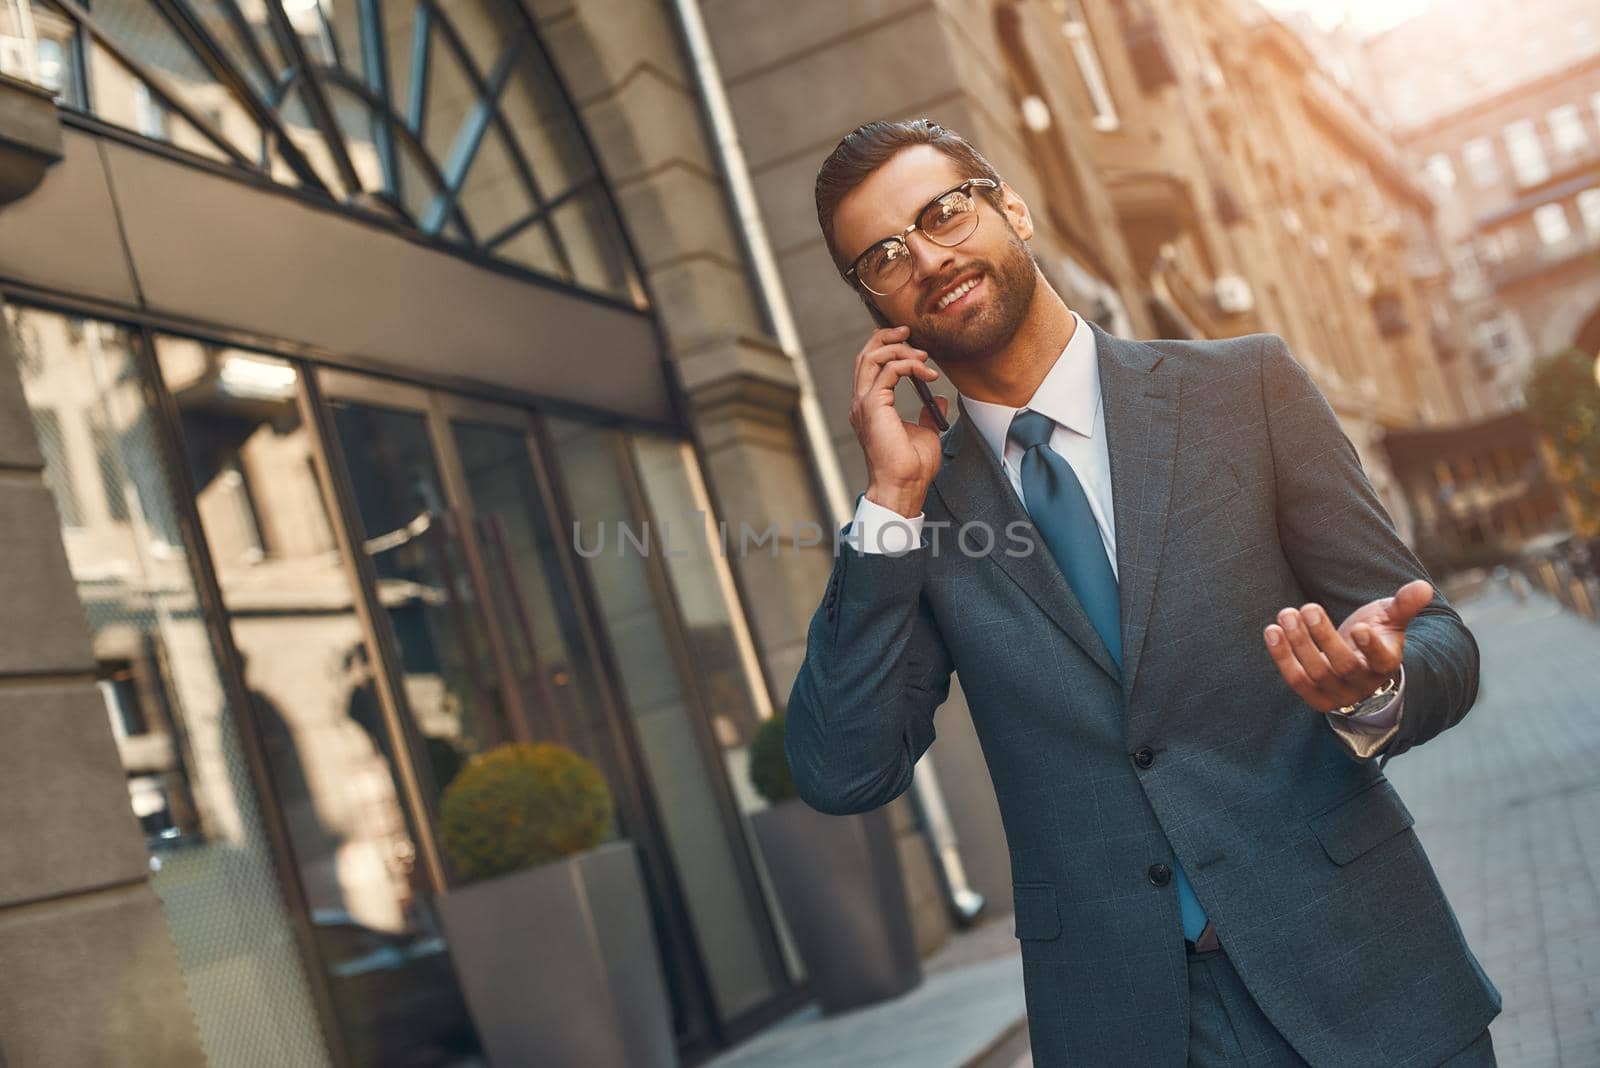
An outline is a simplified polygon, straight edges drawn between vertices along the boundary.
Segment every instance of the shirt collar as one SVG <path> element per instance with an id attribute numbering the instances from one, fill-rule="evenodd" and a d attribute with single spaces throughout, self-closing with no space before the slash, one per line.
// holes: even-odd
<path id="1" fill-rule="evenodd" d="M 1086 322 L 1074 311 L 1075 326 L 1071 337 L 1025 407 L 1040 412 L 1085 437 L 1092 437 L 1100 392 L 1096 340 Z M 1007 437 L 1012 420 L 1021 409 L 962 396 L 962 400 L 971 419 L 998 459 L 1004 460 Z"/>

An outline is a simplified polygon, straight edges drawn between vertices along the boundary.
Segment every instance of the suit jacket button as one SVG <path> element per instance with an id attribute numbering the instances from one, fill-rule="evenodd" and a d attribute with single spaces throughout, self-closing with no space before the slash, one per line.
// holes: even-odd
<path id="1" fill-rule="evenodd" d="M 1136 764 L 1141 768 L 1148 768 L 1153 764 L 1154 758 L 1153 750 L 1147 746 L 1143 746 L 1134 751 L 1133 758 Z"/>
<path id="2" fill-rule="evenodd" d="M 1171 878 L 1172 870 L 1168 865 L 1158 862 L 1150 866 L 1147 873 L 1150 880 L 1154 885 L 1163 886 L 1167 884 Z"/>

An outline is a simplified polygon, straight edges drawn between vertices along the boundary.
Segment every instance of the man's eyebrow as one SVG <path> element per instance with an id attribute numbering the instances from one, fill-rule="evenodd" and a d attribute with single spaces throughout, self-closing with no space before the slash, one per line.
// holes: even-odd
<path id="1" fill-rule="evenodd" d="M 954 186 L 933 194 L 926 200 L 922 202 L 912 215 L 912 221 L 916 222 L 924 211 L 933 205 L 935 201 L 958 188 L 961 183 L 957 182 Z M 849 261 L 852 266 L 863 255 L 884 241 L 894 237 L 901 236 L 904 228 L 902 227 L 882 237 L 874 239 Z"/>

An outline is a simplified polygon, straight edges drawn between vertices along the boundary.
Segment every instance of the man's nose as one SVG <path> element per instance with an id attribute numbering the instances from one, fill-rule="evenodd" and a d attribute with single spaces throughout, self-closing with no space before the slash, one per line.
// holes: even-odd
<path id="1" fill-rule="evenodd" d="M 918 229 L 905 239 L 914 265 L 914 280 L 918 283 L 924 283 L 928 278 L 937 277 L 944 272 L 946 265 L 954 259 L 954 252 L 952 247 L 941 245 L 931 240 Z"/>

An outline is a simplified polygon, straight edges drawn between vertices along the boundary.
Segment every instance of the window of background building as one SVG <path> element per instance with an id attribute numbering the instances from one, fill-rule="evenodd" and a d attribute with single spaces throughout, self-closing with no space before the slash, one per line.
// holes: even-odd
<path id="1" fill-rule="evenodd" d="M 1587 148 L 1589 140 L 1581 112 L 1577 106 L 1572 104 L 1565 104 L 1550 110 L 1547 117 L 1554 145 L 1558 153 L 1567 154 L 1576 154 Z"/>
<path id="2" fill-rule="evenodd" d="M 1480 265 L 1491 267 L 1499 265 L 1504 259 L 1503 248 L 1501 239 L 1502 235 L 1498 233 L 1490 233 L 1479 238 L 1476 244 L 1476 258 Z"/>
<path id="3" fill-rule="evenodd" d="M 1507 316 L 1501 315 L 1484 320 L 1478 327 L 1478 336 L 1480 345 L 1490 362 L 1496 365 L 1509 363 L 1515 355 L 1515 340 L 1511 322 Z"/>
<path id="4" fill-rule="evenodd" d="M 1067 41 L 1094 112 L 1092 122 L 1093 128 L 1104 133 L 1120 128 L 1120 120 L 1100 63 L 1094 41 L 1080 0 L 1057 0 L 1055 7 L 1062 20 L 1062 32 Z"/>
<path id="5" fill-rule="evenodd" d="M 1491 242 L 1497 262 L 1505 262 L 1515 258 L 1520 253 L 1522 246 L 1522 241 L 1516 226 L 1507 226 L 1491 235 Z"/>
<path id="6" fill-rule="evenodd" d="M 1505 127 L 1503 136 L 1516 180 L 1523 185 L 1531 185 L 1545 180 L 1549 175 L 1549 167 L 1537 129 L 1531 120 L 1518 120 Z"/>
<path id="7" fill-rule="evenodd" d="M 1564 203 L 1553 203 L 1540 206 L 1533 212 L 1534 225 L 1542 244 L 1549 246 L 1561 244 L 1571 238 L 1572 230 Z"/>
<path id="8" fill-rule="evenodd" d="M 1451 256 L 1453 273 L 1456 278 L 1464 283 L 1475 284 L 1482 280 L 1483 268 L 1473 242 L 1463 242 L 1453 247 Z"/>
<path id="9" fill-rule="evenodd" d="M 1440 152 L 1429 156 L 1425 165 L 1427 177 L 1441 190 L 1446 191 L 1453 189 L 1456 183 L 1456 176 L 1454 166 L 1448 154 Z"/>
<path id="10" fill-rule="evenodd" d="M 1576 201 L 1585 231 L 1591 240 L 1600 239 L 1600 186 L 1581 191 L 1577 196 Z"/>
<path id="11" fill-rule="evenodd" d="M 58 502 L 73 502 L 77 522 L 63 525 L 62 539 L 88 620 L 102 694 L 128 780 L 129 802 L 146 837 L 155 889 L 172 933 L 189 1001 L 208 1060 L 214 1064 L 328 1064 L 321 1029 L 268 842 L 247 758 L 237 709 L 231 707 L 206 621 L 196 573 L 178 529 L 174 474 L 163 458 L 136 354 L 139 336 L 108 322 L 70 319 L 54 312 L 8 305 L 5 312 L 30 408 L 53 415 L 37 428 L 55 454 L 46 474 Z"/>
<path id="12" fill-rule="evenodd" d="M 1463 148 L 1463 159 L 1475 185 L 1480 188 L 1492 186 L 1501 179 L 1493 142 L 1487 138 L 1479 137 L 1466 142 Z"/>

